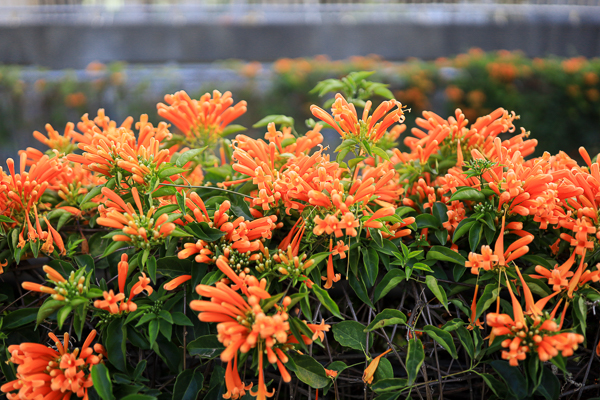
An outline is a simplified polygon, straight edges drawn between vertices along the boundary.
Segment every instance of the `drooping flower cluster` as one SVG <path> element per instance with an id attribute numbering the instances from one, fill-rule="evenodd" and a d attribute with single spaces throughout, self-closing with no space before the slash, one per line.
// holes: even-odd
<path id="1" fill-rule="evenodd" d="M 10 362 L 18 365 L 17 372 L 17 379 L 2 385 L 0 390 L 5 393 L 8 400 L 27 399 L 69 399 L 73 396 L 80 398 L 88 399 L 88 390 L 93 384 L 91 376 L 91 368 L 102 361 L 106 354 L 103 346 L 99 344 L 91 345 L 96 335 L 96 331 L 94 329 L 88 336 L 82 347 L 69 351 L 69 334 L 65 332 L 62 344 L 53 333 L 48 333 L 58 350 L 36 343 L 25 343 L 9 346 Z"/>
<path id="2" fill-rule="evenodd" d="M 238 353 L 247 353 L 253 349 L 257 349 L 259 380 L 257 390 L 249 393 L 260 400 L 273 396 L 274 392 L 268 393 L 264 377 L 264 353 L 269 363 L 276 364 L 284 381 L 289 382 L 291 377 L 284 365 L 289 360 L 285 352 L 288 348 L 287 344 L 295 341 L 290 332 L 287 309 L 291 302 L 289 297 L 284 298 L 280 306 L 276 306 L 276 312 L 271 315 L 267 315 L 268 310 L 263 310 L 258 302 L 262 299 L 268 299 L 272 297 L 266 290 L 266 279 L 260 281 L 252 275 L 239 276 L 233 271 L 224 258 L 219 258 L 216 265 L 227 277 L 231 283 L 218 282 L 215 287 L 198 284 L 196 290 L 200 296 L 210 298 L 210 301 L 202 300 L 194 300 L 189 304 L 192 309 L 200 312 L 197 317 L 203 322 L 217 322 L 218 339 L 226 348 L 221 355 L 221 360 L 227 363 L 225 379 L 226 379 L 227 392 L 223 398 L 239 399 L 253 386 L 243 384 L 238 372 Z M 312 325 L 307 325 L 317 336 L 319 332 L 330 329 L 327 325 Z M 304 343 L 311 343 L 316 337 L 308 338 L 303 336 Z"/>

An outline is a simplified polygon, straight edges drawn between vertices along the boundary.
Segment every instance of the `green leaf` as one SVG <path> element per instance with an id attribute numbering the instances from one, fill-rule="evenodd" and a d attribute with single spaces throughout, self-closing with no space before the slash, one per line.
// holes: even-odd
<path id="1" fill-rule="evenodd" d="M 305 383 L 311 387 L 317 389 L 326 387 L 330 381 L 326 374 L 323 366 L 313 358 L 307 355 L 292 354 L 290 354 L 290 360 L 294 362 L 286 364 L 287 367 L 295 373 L 299 380 Z"/>
<path id="2" fill-rule="evenodd" d="M 440 220 L 438 219 L 434 216 L 430 214 L 421 214 L 415 217 L 415 221 L 417 225 L 417 229 L 430 228 L 438 229 L 441 225 Z"/>
<path id="3" fill-rule="evenodd" d="M 138 393 L 133 393 L 135 394 L 130 394 L 126 396 L 121 398 L 121 400 L 155 400 L 158 398 L 157 397 L 149 395 Z"/>
<path id="4" fill-rule="evenodd" d="M 375 308 L 368 296 L 368 293 L 364 283 L 360 280 L 351 272 L 349 278 L 349 283 L 352 288 L 359 299 L 373 309 Z"/>
<path id="5" fill-rule="evenodd" d="M 543 367 L 541 382 L 537 389 L 537 393 L 541 394 L 545 398 L 548 400 L 555 400 L 559 398 L 561 392 L 561 388 L 559 380 L 549 368 Z"/>
<path id="6" fill-rule="evenodd" d="M 469 242 L 471 251 L 474 252 L 477 250 L 477 247 L 481 239 L 483 228 L 481 223 L 474 223 L 471 227 L 469 231 Z"/>
<path id="7" fill-rule="evenodd" d="M 173 390 L 173 400 L 195 400 L 203 386 L 204 377 L 198 369 L 191 370 L 190 368 L 180 373 L 177 377 Z"/>
<path id="8" fill-rule="evenodd" d="M 453 358 L 457 359 L 458 357 L 455 345 L 451 334 L 448 332 L 437 327 L 430 325 L 426 325 L 423 329 L 427 334 L 439 344 L 447 351 L 448 351 Z"/>
<path id="9" fill-rule="evenodd" d="M 208 147 L 204 146 L 206 147 L 188 150 L 185 152 L 179 155 L 176 162 L 176 166 L 178 167 L 182 167 L 183 168 L 187 163 L 191 161 L 196 157 L 200 155 Z"/>
<path id="10" fill-rule="evenodd" d="M 91 368 L 91 372 L 93 384 L 94 387 L 99 396 L 104 400 L 112 400 L 114 397 L 112 393 L 112 384 L 109 373 L 107 367 L 102 363 L 100 363 L 95 365 Z"/>
<path id="11" fill-rule="evenodd" d="M 506 398 L 506 393 L 507 389 L 504 383 L 494 377 L 493 375 L 484 373 L 478 373 L 479 376 L 481 376 L 489 388 L 493 391 L 496 396 L 500 399 Z"/>
<path id="12" fill-rule="evenodd" d="M 219 354 L 224 350 L 224 346 L 219 342 L 216 335 L 205 335 L 207 336 L 202 336 L 191 342 L 187 346 L 188 351 L 192 356 L 196 355 L 205 358 L 212 358 Z"/>
<path id="13" fill-rule="evenodd" d="M 294 118 L 284 115 L 268 115 L 263 118 L 251 127 L 256 128 L 267 126 L 271 121 L 277 125 L 285 126 L 289 126 L 293 127 L 294 123 Z"/>
<path id="14" fill-rule="evenodd" d="M 64 305 L 65 303 L 64 301 L 54 300 L 49 297 L 39 309 L 36 320 L 36 326 L 40 324 L 43 320 L 52 314 Z"/>
<path id="15" fill-rule="evenodd" d="M 182 275 L 192 275 L 192 269 L 194 265 L 194 261 L 186 259 L 179 259 L 176 255 L 171 257 L 162 257 L 158 258 L 157 263 L 157 272 L 163 275 L 167 276 L 171 278 L 175 278 Z"/>
<path id="16" fill-rule="evenodd" d="M 457 201 L 465 201 L 465 200 L 481 202 L 481 201 L 485 200 L 485 195 L 478 190 L 470 187 L 460 187 L 451 197 L 448 202 Z"/>
<path id="17" fill-rule="evenodd" d="M 436 202 L 433 204 L 432 211 L 433 215 L 435 216 L 437 220 L 441 222 L 442 224 L 448 221 L 447 210 L 448 212 L 447 207 L 444 203 L 440 202 Z"/>
<path id="18" fill-rule="evenodd" d="M 103 338 L 105 347 L 108 355 L 108 359 L 111 364 L 121 371 L 126 372 L 126 332 L 123 325 L 123 320 L 119 319 L 115 319 L 108 325 L 106 338 Z"/>
<path id="19" fill-rule="evenodd" d="M 421 340 L 417 339 L 410 339 L 409 341 L 407 354 L 406 365 L 407 372 L 408 376 L 408 386 L 412 385 L 415 381 L 418 375 L 419 370 L 424 361 L 425 355 L 423 346 Z"/>
<path id="20" fill-rule="evenodd" d="M 393 269 L 388 272 L 375 288 L 373 297 L 375 302 L 379 301 L 382 298 L 391 290 L 396 287 L 400 283 L 406 279 L 406 275 L 404 271 L 400 269 Z"/>
<path id="21" fill-rule="evenodd" d="M 146 265 L 148 272 L 149 275 L 152 280 L 153 283 L 156 283 L 157 263 L 157 262 L 154 256 L 150 256 L 147 261 Z"/>
<path id="22" fill-rule="evenodd" d="M 328 292 L 316 285 L 313 285 L 312 288 L 313 292 L 317 298 L 321 303 L 323 305 L 336 317 L 343 320 L 344 319 L 341 315 L 337 303 L 332 300 Z"/>
<path id="23" fill-rule="evenodd" d="M 217 240 L 224 236 L 226 232 L 223 232 L 218 229 L 211 228 L 206 222 L 202 222 L 198 223 L 190 223 L 185 225 L 184 229 L 188 232 L 193 235 L 197 238 L 205 241 L 209 243 Z"/>
<path id="24" fill-rule="evenodd" d="M 376 155 L 380 156 L 381 158 L 385 160 L 390 161 L 390 158 L 386 151 L 376 146 L 373 146 L 372 148 L 372 152 Z"/>
<path id="25" fill-rule="evenodd" d="M 343 346 L 352 348 L 353 349 L 361 351 L 365 351 L 371 346 L 367 346 L 367 340 L 366 327 L 360 323 L 355 321 L 343 321 L 333 326 L 333 332 L 335 340 Z M 372 343 L 372 334 L 369 339 Z"/>
<path id="26" fill-rule="evenodd" d="M 2 331 L 10 330 L 15 329 L 30 323 L 36 321 L 39 308 L 22 308 L 9 313 L 2 321 Z"/>
<path id="27" fill-rule="evenodd" d="M 397 391 L 403 389 L 408 386 L 408 380 L 403 378 L 389 378 L 387 379 L 383 379 L 378 381 L 372 385 L 371 384 L 371 388 L 374 392 L 378 393 L 392 391 Z"/>
<path id="28" fill-rule="evenodd" d="M 220 134 L 221 137 L 225 137 L 234 133 L 244 131 L 248 129 L 241 125 L 235 124 L 231 124 L 233 125 L 228 125 Z"/>
<path id="29" fill-rule="evenodd" d="M 479 319 L 483 312 L 489 308 L 499 295 L 499 291 L 498 287 L 494 284 L 489 284 L 485 286 L 484 292 L 481 297 L 477 302 L 476 313 L 476 319 Z"/>
<path id="30" fill-rule="evenodd" d="M 12 224 L 16 222 L 12 219 L 6 216 L 0 215 L 0 223 L 7 223 Z"/>
<path id="31" fill-rule="evenodd" d="M 154 319 L 149 322 L 148 331 L 148 337 L 150 345 L 152 346 L 155 342 L 158 335 L 159 329 L 160 328 L 158 319 Z"/>
<path id="32" fill-rule="evenodd" d="M 162 181 L 163 180 L 174 175 L 177 175 L 181 173 L 186 171 L 186 169 L 179 167 L 166 167 L 168 168 L 161 169 L 159 172 L 159 177 Z"/>
<path id="33" fill-rule="evenodd" d="M 57 314 L 57 321 L 59 329 L 62 329 L 62 325 L 63 325 L 66 319 L 70 314 L 72 310 L 72 306 L 68 305 L 66 305 L 61 308 L 60 309 Z"/>
<path id="34" fill-rule="evenodd" d="M 470 333 L 464 326 L 459 326 L 456 330 L 457 335 L 461 343 L 465 349 L 470 358 L 473 359 L 475 354 L 474 343 Z"/>
<path id="35" fill-rule="evenodd" d="M 369 287 L 372 287 L 376 281 L 379 269 L 379 258 L 376 249 L 369 247 L 362 249 L 363 260 L 365 268 L 367 278 L 369 281 Z"/>
<path id="36" fill-rule="evenodd" d="M 526 380 L 517 367 L 510 366 L 508 362 L 503 360 L 494 360 L 489 363 L 495 371 L 499 374 L 506 384 L 509 390 L 518 400 L 526 398 L 528 394 L 527 384 Z"/>
<path id="37" fill-rule="evenodd" d="M 400 311 L 395 309 L 385 309 L 377 315 L 365 330 L 366 331 L 372 331 L 376 329 L 382 328 L 386 326 L 400 324 L 405 324 L 407 320 L 406 315 Z"/>
<path id="38" fill-rule="evenodd" d="M 471 226 L 476 222 L 473 218 L 468 218 L 461 221 L 460 221 L 454 232 L 452 239 L 452 242 L 455 243 L 461 237 L 470 230 Z"/>
<path id="39" fill-rule="evenodd" d="M 428 252 L 426 258 L 428 260 L 434 260 L 450 262 L 460 265 L 464 266 L 466 261 L 466 260 L 463 256 L 447 247 L 439 246 L 432 246 Z"/>
<path id="40" fill-rule="evenodd" d="M 448 302 L 446 294 L 443 288 L 437 284 L 437 279 L 432 275 L 428 275 L 426 278 L 426 283 L 428 287 L 444 307 L 449 313 L 448 306 Z"/>
<path id="41" fill-rule="evenodd" d="M 172 315 L 171 316 L 175 325 L 184 326 L 194 326 L 190 319 L 184 314 L 181 312 L 174 312 L 170 314 Z"/>

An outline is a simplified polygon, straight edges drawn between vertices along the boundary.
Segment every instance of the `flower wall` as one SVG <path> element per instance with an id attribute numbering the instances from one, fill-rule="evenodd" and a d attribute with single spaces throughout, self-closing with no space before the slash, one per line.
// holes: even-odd
<path id="1" fill-rule="evenodd" d="M 0 389 L 8 399 L 162 399 L 371 398 L 382 399 L 483 397 L 503 399 L 595 397 L 600 334 L 594 308 L 600 297 L 599 245 L 600 163 L 581 146 L 581 164 L 563 152 L 536 156 L 537 139 L 521 126 L 516 114 L 501 107 L 473 120 L 459 107 L 446 117 L 425 110 L 407 127 L 408 107 L 370 72 L 354 72 L 344 77 L 319 82 L 314 92 L 329 99 L 309 107 L 312 116 L 301 129 L 289 115 L 267 115 L 253 125 L 264 134 L 254 139 L 237 123 L 251 105 L 216 90 L 193 99 L 184 90 L 166 96 L 156 107 L 161 122 L 152 123 L 146 114 L 116 122 L 99 109 L 95 116 L 86 114 L 60 132 L 47 124 L 45 133 L 33 132 L 45 149 L 26 148 L 0 170 L 0 363 L 4 377 Z M 342 144 L 333 150 L 322 146 L 324 130 L 338 133 Z"/>

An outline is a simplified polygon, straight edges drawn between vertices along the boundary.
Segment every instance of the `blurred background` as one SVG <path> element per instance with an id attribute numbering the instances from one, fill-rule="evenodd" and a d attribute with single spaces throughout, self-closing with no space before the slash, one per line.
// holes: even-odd
<path id="1" fill-rule="evenodd" d="M 600 52 L 600 0 L 193 0 L 0 0 L 0 159 L 16 156 L 18 150 L 31 146 L 45 148 L 31 137 L 34 130 L 44 132 L 46 122 L 61 132 L 68 121 L 77 122 L 85 112 L 94 117 L 99 107 L 119 123 L 131 114 L 137 121 L 141 113 L 148 113 L 151 121 L 159 121 L 155 107 L 165 94 L 183 89 L 196 98 L 208 90 L 232 91 L 235 100 L 248 100 L 248 112 L 239 122 L 249 127 L 268 113 L 294 116 L 298 130 L 303 133 L 304 120 L 310 117 L 309 106 L 324 101 L 307 93 L 318 81 L 360 70 L 377 71 L 371 80 L 386 82 L 398 100 L 411 108 L 408 124 L 426 108 L 448 117 L 459 106 L 471 121 L 501 106 L 522 115 L 520 124 L 539 140 L 538 153 L 564 151 L 575 157 L 580 144 L 596 155 L 600 150 L 600 60 L 596 59 Z M 334 146 L 338 133 L 326 133 L 326 141 Z"/>

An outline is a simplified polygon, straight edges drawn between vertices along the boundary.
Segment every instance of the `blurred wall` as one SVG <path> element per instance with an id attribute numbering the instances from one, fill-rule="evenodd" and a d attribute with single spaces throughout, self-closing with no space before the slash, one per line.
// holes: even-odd
<path id="1" fill-rule="evenodd" d="M 389 60 L 401 60 L 411 57 L 430 59 L 457 54 L 470 48 L 522 50 L 529 56 L 544 56 L 548 55 L 593 57 L 600 55 L 600 6 L 475 3 L 445 4 L 374 4 L 345 5 L 304 3 L 291 6 L 274 4 L 214 6 L 210 7 L 134 6 L 112 10 L 83 6 L 43 8 L 35 13 L 29 8 L 4 8 L 0 14 L 0 63 L 31 64 L 54 68 L 82 68 L 92 61 L 108 62 L 118 60 L 134 63 L 203 62 L 232 58 L 263 61 L 271 61 L 281 57 L 303 57 L 324 54 L 339 59 L 357 55 L 377 54 Z"/>

